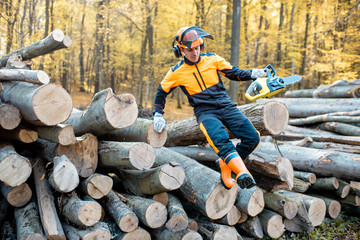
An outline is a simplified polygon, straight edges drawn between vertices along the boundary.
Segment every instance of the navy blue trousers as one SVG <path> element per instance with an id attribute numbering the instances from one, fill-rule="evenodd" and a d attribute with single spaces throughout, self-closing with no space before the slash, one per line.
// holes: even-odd
<path id="1" fill-rule="evenodd" d="M 244 161 L 250 153 L 257 147 L 260 142 L 260 134 L 254 127 L 244 114 L 235 106 L 230 106 L 224 108 L 207 110 L 198 115 L 197 120 L 200 126 L 200 128 L 205 135 L 209 144 L 215 151 L 221 159 L 222 158 L 227 164 L 233 157 L 240 156 Z M 235 146 L 230 140 L 228 132 L 227 132 L 226 128 L 233 133 L 235 137 L 242 141 Z"/>

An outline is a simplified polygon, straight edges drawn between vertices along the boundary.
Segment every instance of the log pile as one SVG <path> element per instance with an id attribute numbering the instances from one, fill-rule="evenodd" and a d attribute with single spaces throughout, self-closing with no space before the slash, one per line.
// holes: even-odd
<path id="1" fill-rule="evenodd" d="M 259 184 L 251 189 L 240 189 L 236 182 L 231 190 L 227 190 L 221 185 L 219 172 L 214 169 L 214 161 L 219 157 L 207 146 L 194 118 L 187 119 L 169 124 L 161 134 L 154 132 L 152 121 L 138 117 L 138 110 L 135 99 L 131 94 L 116 95 L 111 89 L 105 89 L 95 94 L 87 110 L 79 110 L 72 107 L 72 99 L 65 90 L 50 82 L 45 72 L 31 70 L 31 59 L 71 45 L 71 38 L 56 30 L 45 39 L 0 58 L 1 103 L 0 110 L 0 129 L 1 133 L 0 154 L 0 239 L 223 239 L 242 239 L 241 235 L 258 238 L 264 237 L 279 238 L 286 232 L 307 232 L 323 222 L 325 216 L 335 219 L 343 206 L 358 205 L 360 188 L 359 168 L 356 164 L 356 149 L 347 148 L 348 152 L 320 151 L 307 153 L 302 147 L 294 146 L 300 142 L 292 142 L 291 150 L 285 148 L 285 144 L 279 146 L 282 156 L 265 140 L 249 158 L 247 165 Z M 238 107 L 251 121 L 263 136 L 277 136 L 286 131 L 290 113 L 283 103 L 271 101 L 264 103 L 250 104 Z M 327 138 L 336 135 L 328 133 Z"/>

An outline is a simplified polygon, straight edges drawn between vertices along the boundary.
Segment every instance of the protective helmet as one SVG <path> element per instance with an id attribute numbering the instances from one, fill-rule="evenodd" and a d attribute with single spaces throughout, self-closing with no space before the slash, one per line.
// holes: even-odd
<path id="1" fill-rule="evenodd" d="M 181 48 L 192 48 L 196 47 L 200 45 L 201 51 L 204 47 L 204 37 L 214 40 L 212 36 L 196 26 L 192 26 L 190 27 L 182 27 L 178 32 L 173 41 L 173 47 L 174 53 L 176 57 L 180 57 L 181 55 Z"/>

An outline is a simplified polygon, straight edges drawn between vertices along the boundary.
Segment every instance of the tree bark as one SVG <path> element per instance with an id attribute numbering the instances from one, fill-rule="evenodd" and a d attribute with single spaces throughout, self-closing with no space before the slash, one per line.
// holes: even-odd
<path id="1" fill-rule="evenodd" d="M 39 146 L 41 156 L 42 156 L 49 161 L 53 161 L 54 157 L 59 156 L 65 155 L 75 166 L 78 172 L 79 176 L 86 178 L 94 174 L 97 167 L 98 161 L 98 143 L 97 139 L 94 135 L 90 134 L 86 134 L 76 138 L 76 143 L 71 145 L 65 146 L 47 141 L 43 140 L 39 140 L 35 143 Z"/>
<path id="2" fill-rule="evenodd" d="M 289 122 L 290 125 L 297 126 L 309 124 L 312 124 L 320 122 L 336 122 L 351 123 L 355 123 L 360 122 L 360 116 L 359 118 L 360 111 L 358 110 L 353 110 L 355 111 L 345 112 L 337 112 L 319 115 L 314 116 L 310 116 L 305 118 L 290 119 Z"/>
<path id="3" fill-rule="evenodd" d="M 253 103 L 240 106 L 237 108 L 241 111 L 247 116 L 254 126 L 263 136 L 268 135 L 277 135 L 284 131 L 288 123 L 288 113 L 286 108 L 283 104 L 276 102 L 271 102 L 263 104 Z M 195 117 L 192 117 L 187 119 L 173 122 L 167 126 L 167 135 L 168 137 L 165 146 L 184 146 L 206 142 L 206 138 L 199 128 L 197 123 Z M 230 138 L 234 137 L 231 133 Z M 277 121 L 273 121 L 274 118 Z"/>
<path id="4" fill-rule="evenodd" d="M 314 89 L 302 89 L 298 90 L 290 90 L 285 92 L 284 96 L 287 98 L 312 98 L 313 96 L 313 92 L 316 90 Z"/>
<path id="5" fill-rule="evenodd" d="M 157 167 L 146 170 L 141 171 L 137 170 L 122 170 L 120 174 L 124 187 L 134 194 L 139 196 L 159 194 L 159 193 L 166 192 L 178 189 L 184 182 L 185 177 L 185 173 L 184 169 L 180 166 L 174 165 L 168 163 Z"/>
<path id="6" fill-rule="evenodd" d="M 154 121 L 142 118 L 137 118 L 135 122 L 132 125 L 125 128 L 112 131 L 106 133 L 100 136 L 101 139 L 106 140 L 112 141 L 131 142 L 144 142 L 149 144 L 153 147 L 161 147 L 165 144 L 167 137 L 167 132 L 165 128 L 161 133 L 155 132 L 153 128 L 153 122 Z"/>
<path id="7" fill-rule="evenodd" d="M 47 84 L 51 81 L 50 80 L 49 76 L 43 71 L 39 70 L 35 70 L 15 69 L 0 69 L 0 80 L 13 81 L 18 81 L 31 83 L 35 84 L 39 84 L 44 85 L 42 84 Z"/>
<path id="8" fill-rule="evenodd" d="M 52 188 L 59 192 L 64 193 L 68 193 L 74 190 L 79 184 L 79 177 L 78 172 L 76 168 L 72 162 L 64 155 L 63 155 L 59 157 L 55 157 L 52 161 L 54 166 L 48 180 L 50 185 L 52 186 Z"/>
<path id="9" fill-rule="evenodd" d="M 297 215 L 298 211 L 298 207 L 297 203 L 286 195 L 286 191 L 278 191 L 270 193 L 265 191 L 263 191 L 264 195 L 265 207 L 279 214 L 287 219 L 291 220 L 292 219 Z"/>
<path id="10" fill-rule="evenodd" d="M 0 127 L 6 130 L 12 130 L 14 129 L 20 124 L 21 120 L 21 115 L 19 109 L 15 106 L 11 104 L 1 103 L 0 101 Z"/>
<path id="11" fill-rule="evenodd" d="M 293 146 L 289 145 L 279 145 L 279 149 L 283 156 L 288 158 L 291 162 L 294 168 L 294 169 L 302 171 L 309 171 L 314 173 L 319 176 L 330 177 L 337 177 L 346 180 L 355 180 L 355 181 L 360 179 L 360 175 L 358 174 L 360 170 L 360 165 L 358 159 L 358 155 L 326 150 L 314 149 L 302 147 Z M 255 151 L 256 153 L 258 151 L 269 154 L 278 154 L 278 150 L 270 143 L 261 143 Z"/>
<path id="12" fill-rule="evenodd" d="M 30 203 L 23 207 L 21 207 L 15 208 L 14 213 L 15 218 L 16 222 L 17 235 L 17 239 L 22 240 L 32 239 L 41 240 L 45 240 L 46 238 L 44 237 L 43 228 L 41 224 L 40 218 L 36 203 L 32 200 Z"/>
<path id="13" fill-rule="evenodd" d="M 87 178 L 82 180 L 79 187 L 84 193 L 88 195 L 94 199 L 100 199 L 108 194 L 111 190 L 113 186 L 113 181 L 111 177 L 97 173 L 95 173 Z"/>
<path id="14" fill-rule="evenodd" d="M 17 187 L 24 183 L 30 176 L 32 171 L 32 167 L 30 161 L 26 158 L 20 155 L 16 152 L 14 147 L 10 144 L 6 143 L 0 143 L 0 180 L 5 184 L 12 187 Z"/>
<path id="15" fill-rule="evenodd" d="M 6 185 L 1 182 L 0 183 L 0 188 L 1 192 L 9 204 L 15 207 L 21 207 L 28 203 L 30 200 L 32 196 L 32 191 L 27 183 L 24 183 L 16 187 L 11 187 Z"/>
<path id="16" fill-rule="evenodd" d="M 360 127 L 354 126 L 353 125 L 339 122 L 327 122 L 319 125 L 319 127 L 321 130 L 325 130 L 337 133 L 342 135 L 351 136 L 360 136 Z M 358 121 L 360 122 L 360 117 L 357 118 L 359 119 Z"/>
<path id="17" fill-rule="evenodd" d="M 148 227 L 149 227 L 153 229 L 159 228 L 165 224 L 167 219 L 167 211 L 166 207 L 162 204 L 153 200 L 150 199 L 137 196 L 125 194 L 121 194 L 126 200 L 126 204 L 132 208 L 134 212 L 142 223 Z"/>
<path id="18" fill-rule="evenodd" d="M 262 212 L 265 206 L 265 203 L 263 193 L 258 187 L 253 187 L 249 189 L 239 189 L 235 203 L 235 206 L 239 208 L 240 211 L 245 213 L 250 216 L 253 217 L 257 215 L 261 212 Z"/>
<path id="19" fill-rule="evenodd" d="M 236 227 L 240 234 L 243 233 L 244 233 L 249 236 L 256 238 L 263 238 L 264 236 L 263 230 L 259 219 L 258 216 L 254 216 L 256 217 L 251 217 L 246 220 L 245 222 L 238 225 Z"/>
<path id="20" fill-rule="evenodd" d="M 134 168 L 139 170 L 143 170 L 148 169 L 153 166 L 155 159 L 155 151 L 153 147 L 146 143 L 132 142 L 126 142 L 104 141 L 100 141 L 98 147 L 99 161 L 99 165 L 103 167 L 122 167 Z"/>
<path id="21" fill-rule="evenodd" d="M 65 232 L 67 237 L 72 240 L 73 239 L 90 240 L 97 239 L 110 240 L 111 236 L 110 231 L 106 223 L 102 222 L 97 222 L 96 224 L 90 227 L 83 229 L 85 230 L 78 229 L 69 225 L 65 223 L 63 223 Z"/>
<path id="22" fill-rule="evenodd" d="M 339 215 L 341 211 L 341 204 L 337 201 L 330 198 L 325 197 L 317 194 L 311 193 L 308 194 L 311 196 L 316 197 L 321 199 L 324 200 L 324 201 L 326 205 L 326 216 L 332 218 L 332 219 L 336 219 Z"/>
<path id="23" fill-rule="evenodd" d="M 158 166 L 176 160 L 185 171 L 186 175 L 184 182 L 179 189 L 180 194 L 194 207 L 200 210 L 204 215 L 213 220 L 221 218 L 230 210 L 236 199 L 236 195 L 238 190 L 238 185 L 235 183 L 231 190 L 227 190 L 220 184 L 220 174 L 217 172 L 193 160 L 164 147 L 155 150 L 156 156 L 155 165 Z"/>
<path id="24" fill-rule="evenodd" d="M 75 134 L 72 126 L 68 124 L 57 124 L 57 125 L 50 127 L 35 127 L 35 129 L 41 139 L 47 140 L 51 142 L 58 143 L 61 145 L 65 146 L 73 144 L 75 144 L 76 140 Z"/>
<path id="25" fill-rule="evenodd" d="M 308 182 L 304 181 L 300 179 L 294 178 L 294 185 L 293 190 L 294 192 L 305 193 L 309 188 L 311 184 Z"/>
<path id="26" fill-rule="evenodd" d="M 282 216 L 276 213 L 266 209 L 264 209 L 259 215 L 260 222 L 263 230 L 265 234 L 274 239 L 274 238 L 278 238 L 282 236 L 285 231 L 285 227 L 283 223 Z"/>
<path id="27" fill-rule="evenodd" d="M 168 219 L 165 225 L 166 228 L 174 232 L 182 231 L 186 229 L 188 225 L 188 217 L 179 199 L 175 196 L 171 194 L 168 194 L 169 198 L 169 205 L 167 206 L 168 214 Z"/>
<path id="28" fill-rule="evenodd" d="M 18 107 L 24 120 L 34 125 L 41 126 L 53 126 L 62 122 L 69 118 L 72 108 L 72 100 L 70 95 L 62 88 L 54 84 L 38 85 L 34 85 L 30 83 L 22 82 L 3 82 L 4 92 L 0 94 L 1 98 L 17 107 Z"/>
<path id="29" fill-rule="evenodd" d="M 158 233 L 154 234 L 158 240 L 170 240 L 168 239 L 175 240 L 184 240 L 188 239 L 195 240 L 199 240 L 203 239 L 199 233 L 195 231 L 189 229 L 181 230 L 183 231 L 174 232 L 165 228 L 164 227 L 160 233 Z"/>
<path id="30" fill-rule="evenodd" d="M 39 158 L 31 159 L 33 167 L 33 172 L 34 182 L 36 189 L 37 200 L 39 209 L 40 216 L 44 232 L 48 240 L 53 239 L 59 240 L 57 239 L 65 240 L 66 238 L 55 207 L 54 199 L 51 188 L 44 176 L 46 174 L 43 159 Z"/>
<path id="31" fill-rule="evenodd" d="M 112 217 L 117 225 L 121 231 L 126 232 L 131 232 L 135 230 L 138 226 L 139 220 L 137 216 L 135 214 L 119 197 L 113 190 L 111 190 L 108 195 L 104 196 L 100 201 L 102 205 L 105 209 L 108 214 Z"/>
<path id="32" fill-rule="evenodd" d="M 337 178 L 335 177 L 332 177 L 328 178 L 318 178 L 316 182 L 312 185 L 310 189 L 313 191 L 334 191 L 338 189 L 339 187 L 339 182 Z"/>
<path id="33" fill-rule="evenodd" d="M 330 86 L 319 87 L 314 91 L 313 96 L 315 98 L 359 98 L 360 96 L 360 86 L 358 85 L 337 86 L 336 85 L 334 86 L 328 85 Z"/>
<path id="34" fill-rule="evenodd" d="M 294 171 L 294 177 L 295 177 L 302 180 L 310 183 L 311 184 L 315 184 L 317 180 L 317 178 L 315 174 L 310 172 Z"/>
<path id="35" fill-rule="evenodd" d="M 43 55 L 47 54 L 55 50 L 59 50 L 58 45 L 61 44 L 64 39 L 64 33 L 59 29 L 57 29 L 50 33 L 50 35 L 43 39 L 28 46 L 21 49 L 19 49 L 8 54 L 1 58 L 0 59 L 0 68 L 4 67 L 5 66 L 7 61 L 11 55 L 15 54 L 19 54 L 22 56 L 23 60 L 26 60 L 34 58 Z"/>
<path id="36" fill-rule="evenodd" d="M 209 239 L 213 240 L 218 239 L 235 239 L 237 238 L 236 229 L 233 227 L 204 221 L 198 221 L 199 229 L 198 231 L 203 238 L 205 239 Z"/>
<path id="37" fill-rule="evenodd" d="M 87 133 L 92 133 L 95 135 L 101 135 L 108 131 L 114 130 L 127 127 L 134 123 L 137 117 L 138 111 L 134 96 L 127 93 L 119 95 L 115 95 L 112 90 L 109 88 L 95 94 L 88 109 L 84 111 L 81 111 L 74 109 L 70 117 L 65 123 L 73 125 L 75 135 L 78 136 Z"/>

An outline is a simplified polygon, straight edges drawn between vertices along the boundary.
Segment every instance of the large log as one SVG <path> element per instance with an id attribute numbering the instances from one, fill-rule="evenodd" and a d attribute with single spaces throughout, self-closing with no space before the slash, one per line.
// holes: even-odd
<path id="1" fill-rule="evenodd" d="M 249 119 L 257 130 L 259 131 L 261 135 L 277 135 L 284 131 L 288 123 L 288 112 L 285 106 L 278 102 L 275 101 L 271 102 L 263 103 L 261 104 L 255 103 L 243 105 L 238 107 Z M 167 126 L 167 133 L 168 137 L 165 146 L 183 146 L 201 143 L 206 142 L 206 138 L 199 128 L 195 117 L 191 117 L 184 120 L 175 121 Z M 234 137 L 231 133 L 229 137 Z"/>
<path id="2" fill-rule="evenodd" d="M 256 101 L 263 104 L 269 101 L 278 101 L 284 104 L 287 108 L 289 112 L 289 117 L 306 117 L 316 115 L 341 111 L 349 111 L 360 110 L 360 99 L 354 98 L 293 98 L 274 98 L 272 99 L 260 99 Z"/>
<path id="3" fill-rule="evenodd" d="M 21 115 L 19 109 L 15 106 L 11 104 L 1 103 L 1 100 L 0 103 L 0 127 L 6 130 L 10 130 L 14 129 L 20 124 L 21 120 Z"/>
<path id="4" fill-rule="evenodd" d="M 258 215 L 263 230 L 265 234 L 272 238 L 278 238 L 282 236 L 285 231 L 285 227 L 283 223 L 282 216 L 272 211 L 265 209 Z"/>
<path id="5" fill-rule="evenodd" d="M 44 240 L 46 239 L 44 235 L 43 230 L 41 223 L 39 214 L 36 203 L 32 200 L 30 203 L 23 207 L 19 208 L 15 208 L 14 213 L 15 218 L 16 222 L 17 235 L 17 239 L 22 240 L 36 239 L 37 240 Z"/>
<path id="6" fill-rule="evenodd" d="M 360 178 L 359 171 L 360 173 L 360 167 L 359 156 L 356 154 L 352 154 L 333 151 L 316 149 L 294 146 L 284 144 L 278 146 L 283 156 L 288 158 L 291 162 L 295 170 L 307 171 L 312 172 L 320 176 L 329 177 L 334 176 L 346 180 L 359 180 Z M 261 143 L 255 151 L 258 151 L 269 154 L 279 154 L 277 149 L 270 143 Z"/>
<path id="7" fill-rule="evenodd" d="M 43 71 L 39 70 L 34 70 L 14 69 L 0 69 L 0 81 L 5 81 L 3 80 L 10 81 L 20 81 L 37 84 L 47 84 L 51 81 L 50 80 L 49 76 Z"/>
<path id="8" fill-rule="evenodd" d="M 20 207 L 24 206 L 27 202 L 29 202 L 32 196 L 32 191 L 27 183 L 24 183 L 16 187 L 13 187 L 7 186 L 1 182 L 0 183 L 0 188 L 1 192 L 9 204 L 15 207 Z"/>
<path id="9" fill-rule="evenodd" d="M 184 198 L 194 207 L 202 212 L 206 216 L 211 219 L 218 219 L 223 217 L 230 210 L 236 199 L 238 189 L 238 185 L 235 183 L 231 190 L 226 190 L 220 182 L 220 174 L 217 172 L 201 164 L 196 161 L 182 155 L 164 147 L 156 149 L 156 156 L 155 165 L 159 166 L 167 163 L 171 161 L 177 161 L 185 171 L 186 175 L 184 182 L 179 189 L 179 191 Z"/>
<path id="10" fill-rule="evenodd" d="M 335 122 L 352 123 L 356 123 L 360 121 L 360 116 L 359 118 L 360 110 L 354 110 L 356 111 L 344 112 L 336 112 L 332 113 L 324 114 L 302 118 L 291 119 L 289 120 L 289 124 L 295 126 L 310 124 L 312 124 L 320 122 Z"/>
<path id="11" fill-rule="evenodd" d="M 113 181 L 111 177 L 97 173 L 95 173 L 87 178 L 82 180 L 79 187 L 84 193 L 95 199 L 99 199 L 108 194 L 111 190 L 113 186 Z"/>
<path id="12" fill-rule="evenodd" d="M 92 226 L 96 224 L 100 219 L 102 210 L 100 204 L 94 201 L 84 201 L 80 199 L 76 194 L 73 194 L 69 197 L 62 197 L 62 210 L 61 214 L 67 221 L 80 226 Z"/>
<path id="13" fill-rule="evenodd" d="M 153 147 L 146 143 L 136 142 L 124 142 L 104 141 L 100 141 L 98 145 L 99 165 L 103 167 L 121 167 L 133 168 L 141 170 L 148 169 L 154 164 L 155 158 L 155 151 Z"/>
<path id="14" fill-rule="evenodd" d="M 35 129 L 41 139 L 47 140 L 55 143 L 59 143 L 61 145 L 65 146 L 73 144 L 75 144 L 76 140 L 75 136 L 74 131 L 71 125 L 67 124 L 57 124 L 57 125 L 50 127 L 35 127 Z"/>
<path id="15" fill-rule="evenodd" d="M 95 94 L 89 106 L 86 110 L 82 111 L 74 109 L 69 118 L 65 123 L 70 124 L 73 126 L 76 137 L 77 136 L 87 133 L 92 133 L 98 136 L 110 131 L 127 127 L 134 123 L 137 117 L 138 110 L 134 95 L 128 93 L 117 95 L 114 94 L 110 87 Z"/>
<path id="16" fill-rule="evenodd" d="M 328 86 L 324 86 L 322 85 L 317 88 L 313 93 L 313 97 L 316 98 L 359 98 L 360 96 L 360 86 L 358 85 L 350 85 L 340 86 L 336 85 L 332 86 L 333 85 Z"/>
<path id="17" fill-rule="evenodd" d="M 222 224 L 230 226 L 233 226 L 238 223 L 240 219 L 242 214 L 240 210 L 234 205 L 230 210 L 223 218 L 216 220 L 216 222 Z"/>
<path id="18" fill-rule="evenodd" d="M 47 239 L 64 240 L 66 239 L 61 223 L 59 219 L 55 205 L 54 199 L 51 188 L 45 176 L 46 173 L 43 159 L 39 158 L 31 159 L 33 167 L 33 171 L 34 183 L 36 188 L 36 192 L 39 211 L 42 224 L 45 235 Z"/>
<path id="19" fill-rule="evenodd" d="M 53 162 L 53 168 L 48 180 L 50 185 L 52 186 L 52 188 L 59 192 L 63 193 L 67 193 L 73 191 L 79 184 L 79 178 L 77 170 L 73 163 L 64 155 L 60 157 L 55 157 L 52 162 Z"/>
<path id="20" fill-rule="evenodd" d="M 157 167 L 146 170 L 141 171 L 137 170 L 124 170 L 119 173 L 123 183 L 124 187 L 134 194 L 139 196 L 148 195 L 152 195 L 156 194 L 170 191 L 178 189 L 184 182 L 185 177 L 185 173 L 184 169 L 180 166 L 168 163 Z"/>
<path id="21" fill-rule="evenodd" d="M 22 59 L 25 60 L 34 58 L 51 52 L 58 49 L 62 48 L 58 46 L 67 47 L 71 46 L 68 44 L 62 44 L 63 41 L 65 36 L 63 32 L 59 29 L 57 29 L 53 31 L 45 38 L 28 46 L 10 53 L 1 58 L 0 59 L 0 68 L 1 68 L 7 65 L 6 64 L 10 56 L 14 54 L 18 54 L 21 55 Z"/>
<path id="22" fill-rule="evenodd" d="M 311 184 L 315 184 L 317 180 L 317 178 L 315 174 L 310 172 L 294 171 L 294 177 L 295 177 L 302 180 L 310 183 Z"/>
<path id="23" fill-rule="evenodd" d="M 218 239 L 236 239 L 237 237 L 237 232 L 235 228 L 233 227 L 219 224 L 203 221 L 198 221 L 199 229 L 198 231 L 203 238 L 205 239 L 209 239 L 213 240 Z"/>
<path id="24" fill-rule="evenodd" d="M 188 225 L 188 217 L 179 199 L 175 196 L 171 194 L 168 194 L 169 198 L 169 205 L 167 206 L 168 214 L 168 219 L 165 225 L 166 228 L 174 232 L 181 231 L 186 229 Z"/>
<path id="25" fill-rule="evenodd" d="M 65 155 L 75 166 L 78 172 L 79 176 L 86 178 L 94 174 L 97 167 L 98 161 L 98 140 L 94 135 L 90 134 L 86 134 L 80 137 L 76 137 L 76 143 L 66 146 L 40 139 L 36 143 L 42 157 L 49 161 L 53 161 L 54 157 L 59 156 Z"/>
<path id="26" fill-rule="evenodd" d="M 18 186 L 24 183 L 29 177 L 32 171 L 32 167 L 30 161 L 26 158 L 16 153 L 15 148 L 11 144 L 5 143 L 0 143 L 0 181 L 9 186 L 14 187 Z"/>
<path id="27" fill-rule="evenodd" d="M 19 141 L 23 143 L 30 143 L 35 142 L 38 138 L 38 134 L 37 132 L 22 125 L 19 125 L 19 126 L 12 130 L 6 130 L 0 129 L 0 139 L 8 141 L 15 140 Z"/>
<path id="28" fill-rule="evenodd" d="M 298 212 L 298 206 L 296 202 L 294 200 L 287 196 L 285 191 L 278 191 L 270 193 L 265 191 L 263 191 L 264 195 L 265 207 L 279 214 L 287 219 L 293 219 L 296 215 Z"/>
<path id="29" fill-rule="evenodd" d="M 265 205 L 264 197 L 263 194 L 262 190 L 257 187 L 253 187 L 249 189 L 239 189 L 235 203 L 235 206 L 239 208 L 241 212 L 243 212 L 252 217 L 253 217 L 259 214 L 264 209 Z"/>
<path id="30" fill-rule="evenodd" d="M 131 232 L 133 231 L 138 227 L 139 219 L 135 214 L 117 195 L 112 189 L 107 195 L 103 197 L 100 201 L 102 205 L 112 218 L 115 222 L 121 231 L 126 232 Z"/>
<path id="31" fill-rule="evenodd" d="M 155 201 L 151 199 L 141 197 L 133 195 L 125 194 L 120 195 L 126 200 L 126 204 L 132 208 L 134 212 L 142 223 L 148 227 L 154 229 L 159 228 L 165 224 L 167 219 L 167 211 L 166 207 L 161 203 Z"/>
<path id="32" fill-rule="evenodd" d="M 72 108 L 72 98 L 66 90 L 59 86 L 52 83 L 44 85 L 34 85 L 30 83 L 22 82 L 2 82 L 4 92 L 0 94 L 1 98 L 17 107 L 18 107 L 24 120 L 34 125 L 43 126 L 53 126 L 63 122 L 69 118 Z"/>
<path id="33" fill-rule="evenodd" d="M 324 201 L 326 205 L 326 216 L 332 218 L 332 219 L 336 219 L 339 215 L 341 211 L 341 204 L 337 201 L 333 199 L 316 194 L 312 193 L 306 193 L 309 194 L 311 196 L 313 196 L 321 199 L 324 200 Z"/>
<path id="34" fill-rule="evenodd" d="M 86 240 L 95 240 L 93 239 L 110 240 L 111 236 L 110 231 L 106 223 L 102 222 L 99 222 L 94 225 L 90 227 L 88 227 L 84 229 L 79 229 L 65 223 L 63 223 L 64 229 L 66 235 L 69 240 L 79 240 L 77 239 Z"/>
<path id="35" fill-rule="evenodd" d="M 319 125 L 319 127 L 321 130 L 325 130 L 334 132 L 342 135 L 351 136 L 360 136 L 360 127 L 354 126 L 353 125 L 339 122 L 327 122 Z M 358 121 L 360 122 L 360 117 L 358 117 Z"/>
<path id="36" fill-rule="evenodd" d="M 264 236 L 263 230 L 259 219 L 258 216 L 254 216 L 256 217 L 251 217 L 249 218 L 244 222 L 236 226 L 236 228 L 239 232 L 240 234 L 244 233 L 242 234 L 256 238 L 263 238 Z"/>
<path id="37" fill-rule="evenodd" d="M 99 137 L 104 140 L 124 142 L 144 142 L 149 144 L 153 147 L 161 147 L 165 144 L 167 137 L 167 132 L 165 128 L 161 133 L 155 132 L 153 126 L 153 122 L 154 121 L 142 118 L 137 118 L 135 122 L 132 125 L 125 128 L 112 131 L 106 133 Z"/>
<path id="38" fill-rule="evenodd" d="M 313 92 L 316 90 L 314 89 L 302 89 L 298 90 L 290 90 L 285 92 L 284 96 L 287 98 L 312 98 L 313 96 Z"/>

